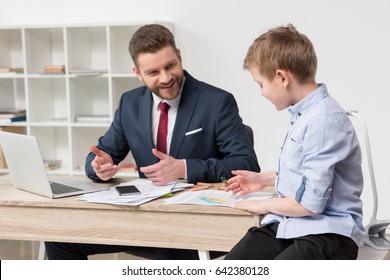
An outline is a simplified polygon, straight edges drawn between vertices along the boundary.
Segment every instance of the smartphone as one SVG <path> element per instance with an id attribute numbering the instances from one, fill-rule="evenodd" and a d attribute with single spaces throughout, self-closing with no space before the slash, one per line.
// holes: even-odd
<path id="1" fill-rule="evenodd" d="M 133 185 L 128 185 L 130 186 L 119 186 L 115 187 L 116 191 L 118 192 L 120 196 L 125 196 L 130 195 L 141 194 L 141 193 L 137 188 L 137 187 Z"/>

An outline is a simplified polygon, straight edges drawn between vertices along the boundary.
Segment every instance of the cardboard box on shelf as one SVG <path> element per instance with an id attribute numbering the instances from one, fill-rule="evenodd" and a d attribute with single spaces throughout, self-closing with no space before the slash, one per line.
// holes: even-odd
<path id="1" fill-rule="evenodd" d="M 12 132 L 13 133 L 25 134 L 25 127 L 13 126 L 0 126 L 0 131 Z M 0 145 L 0 169 L 6 169 L 7 167 L 7 166 L 3 153 L 1 146 L 1 143 Z"/>

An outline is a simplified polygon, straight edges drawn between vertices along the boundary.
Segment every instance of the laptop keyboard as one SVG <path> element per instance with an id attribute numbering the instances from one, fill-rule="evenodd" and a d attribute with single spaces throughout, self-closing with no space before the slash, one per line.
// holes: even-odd
<path id="1" fill-rule="evenodd" d="M 69 193 L 78 191 L 82 191 L 82 189 L 77 188 L 66 185 L 60 183 L 52 182 L 50 180 L 50 184 L 53 194 L 59 195 L 60 194 Z"/>

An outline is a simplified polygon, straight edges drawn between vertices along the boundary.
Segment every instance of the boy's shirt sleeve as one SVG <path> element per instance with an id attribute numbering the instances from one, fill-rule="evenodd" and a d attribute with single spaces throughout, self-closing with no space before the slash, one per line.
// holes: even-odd
<path id="1" fill-rule="evenodd" d="M 351 150 L 351 131 L 346 130 L 337 120 L 327 115 L 316 116 L 315 121 L 310 122 L 306 129 L 302 139 L 302 164 L 303 174 L 301 183 L 296 193 L 295 198 L 302 206 L 311 211 L 317 213 L 322 213 L 332 192 L 332 184 L 335 172 L 335 165 L 347 157 Z"/>

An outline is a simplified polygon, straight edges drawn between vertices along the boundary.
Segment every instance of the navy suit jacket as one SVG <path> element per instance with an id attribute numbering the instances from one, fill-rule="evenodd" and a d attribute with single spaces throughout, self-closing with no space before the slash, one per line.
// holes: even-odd
<path id="1" fill-rule="evenodd" d="M 222 176 L 228 178 L 232 177 L 231 171 L 239 169 L 256 171 L 260 171 L 255 152 L 243 125 L 236 102 L 233 95 L 223 90 L 199 81 L 195 79 L 185 71 L 185 80 L 171 142 L 169 155 L 177 159 L 186 159 L 187 173 L 188 182 L 218 182 Z M 116 165 L 125 158 L 130 150 L 138 167 L 148 166 L 159 161 L 152 153 L 153 143 L 151 128 L 152 93 L 144 86 L 126 92 L 123 94 L 111 125 L 106 133 L 99 139 L 97 147 L 111 155 L 113 160 Z M 87 156 L 86 165 L 86 173 L 89 178 L 99 180 L 90 165 L 95 156 L 92 152 Z M 184 134 L 200 128 L 202 131 L 189 135 Z M 143 173 L 139 171 L 140 178 L 145 177 Z"/>

